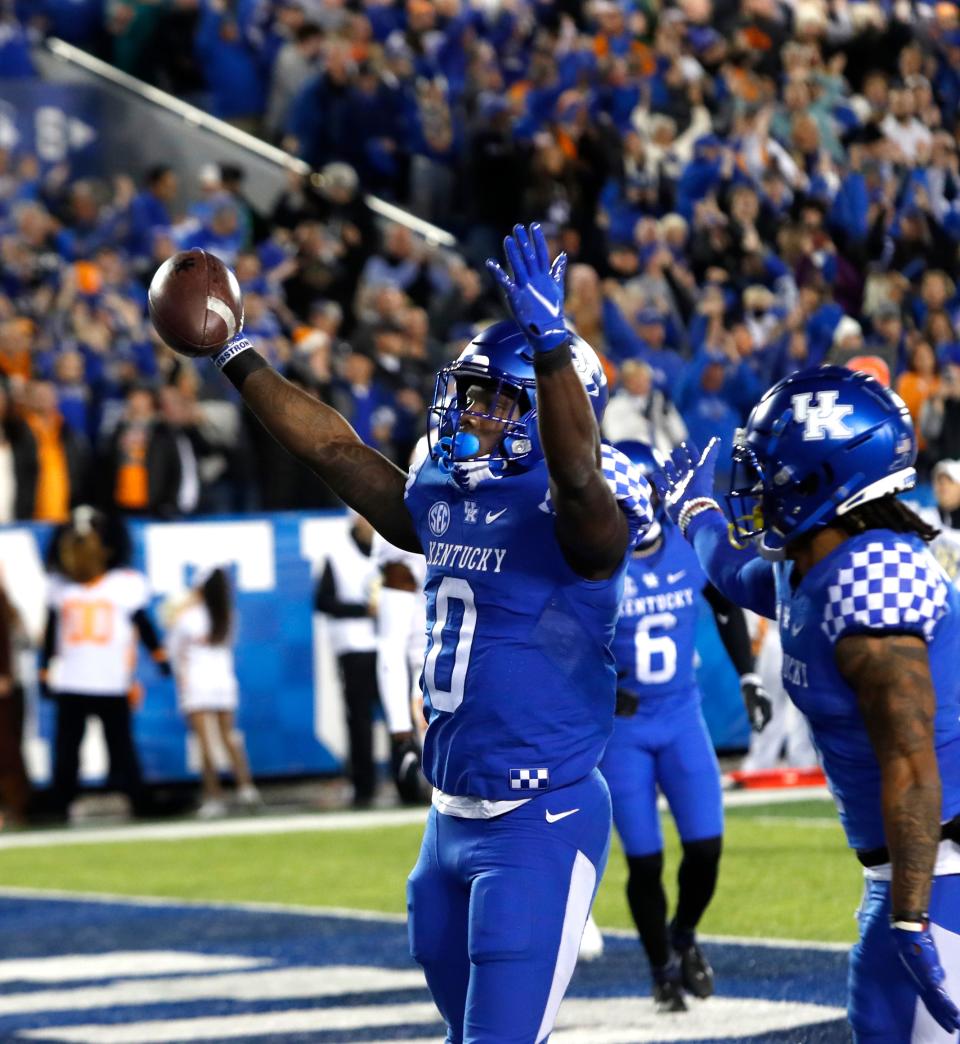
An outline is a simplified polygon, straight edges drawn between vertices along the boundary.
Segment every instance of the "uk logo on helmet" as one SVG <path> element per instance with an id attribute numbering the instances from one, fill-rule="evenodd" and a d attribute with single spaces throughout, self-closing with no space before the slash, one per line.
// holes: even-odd
<path id="1" fill-rule="evenodd" d="M 437 537 L 442 536 L 446 531 L 450 522 L 450 512 L 449 507 L 446 502 L 441 501 L 433 504 L 429 510 L 428 515 L 428 524 L 431 531 Z"/>
<path id="2" fill-rule="evenodd" d="M 839 392 L 835 390 L 823 390 L 817 393 L 806 392 L 793 395 L 791 401 L 795 422 L 804 424 L 803 441 L 820 441 L 826 438 L 844 438 L 855 434 L 844 422 L 843 418 L 853 413 L 854 405 L 837 403 Z"/>

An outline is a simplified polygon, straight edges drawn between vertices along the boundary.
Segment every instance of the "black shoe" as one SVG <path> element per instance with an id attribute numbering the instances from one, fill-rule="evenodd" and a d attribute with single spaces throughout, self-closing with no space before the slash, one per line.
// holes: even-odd
<path id="1" fill-rule="evenodd" d="M 697 943 L 693 941 L 688 947 L 676 951 L 680 961 L 681 981 L 685 990 L 698 999 L 704 999 L 714 994 L 714 974 L 711 966 Z"/>
<path id="2" fill-rule="evenodd" d="M 661 1014 L 687 1011 L 687 1007 L 684 997 L 683 990 L 679 982 L 672 979 L 655 982 L 653 992 L 654 1003 L 656 1013 Z"/>

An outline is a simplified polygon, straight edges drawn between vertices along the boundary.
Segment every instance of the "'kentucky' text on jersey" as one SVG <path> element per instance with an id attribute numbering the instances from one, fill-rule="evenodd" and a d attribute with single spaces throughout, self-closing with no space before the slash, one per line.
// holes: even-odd
<path id="1" fill-rule="evenodd" d="M 428 645 L 422 683 L 428 723 L 424 749 L 424 772 L 432 784 L 446 794 L 500 800 L 520 799 L 576 781 L 594 769 L 608 736 L 614 701 L 616 673 L 611 647 L 617 608 L 622 592 L 625 563 L 609 580 L 590 582 L 579 577 L 564 560 L 554 533 L 555 519 L 545 502 L 549 478 L 543 462 L 506 482 L 489 475 L 471 489 L 463 488 L 429 458 L 413 470 L 406 499 L 428 557 L 426 586 Z"/>

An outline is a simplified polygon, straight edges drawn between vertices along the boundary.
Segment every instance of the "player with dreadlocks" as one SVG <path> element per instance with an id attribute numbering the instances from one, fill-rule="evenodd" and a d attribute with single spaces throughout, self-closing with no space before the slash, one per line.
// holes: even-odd
<path id="1" fill-rule="evenodd" d="M 851 955 L 849 1015 L 857 1044 L 955 1041 L 960 1014 L 949 992 L 956 994 L 960 963 L 960 699 L 956 668 L 960 651 L 960 596 L 926 547 L 937 532 L 896 498 L 915 484 L 916 439 L 908 410 L 901 400 L 869 376 L 836 366 L 796 372 L 770 389 L 753 410 L 733 449 L 734 469 L 728 501 L 741 539 L 758 538 L 763 556 L 746 563 L 731 550 L 726 519 L 712 492 L 718 442 L 714 438 L 702 454 L 685 445 L 654 479 L 670 514 L 694 548 L 712 582 L 734 602 L 779 622 L 785 688 L 809 723 L 849 841 L 864 869 L 867 887 L 859 916 L 860 938 Z"/>

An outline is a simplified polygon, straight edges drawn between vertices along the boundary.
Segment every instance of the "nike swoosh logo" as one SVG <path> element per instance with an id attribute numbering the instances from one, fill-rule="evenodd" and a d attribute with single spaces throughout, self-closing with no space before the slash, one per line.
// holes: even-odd
<path id="1" fill-rule="evenodd" d="M 496 512 L 487 512 L 485 518 L 486 525 L 495 521 L 499 518 L 506 512 L 507 508 L 504 508 Z"/>
<path id="2" fill-rule="evenodd" d="M 560 307 L 559 303 L 551 302 L 532 285 L 528 285 L 529 292 L 539 301 L 551 316 L 556 317 L 560 316 Z"/>
<path id="3" fill-rule="evenodd" d="M 555 814 L 552 814 L 549 810 L 545 810 L 546 821 L 551 824 L 570 816 L 580 811 L 578 807 L 574 809 Z"/>
<path id="4" fill-rule="evenodd" d="M 790 625 L 790 631 L 792 636 L 798 635 L 802 629 L 803 625 L 802 623 L 798 625 Z"/>
<path id="5" fill-rule="evenodd" d="M 681 579 L 685 574 L 685 569 L 678 572 L 671 574 L 667 574 L 667 579 L 668 583 L 674 583 Z"/>

